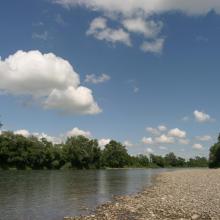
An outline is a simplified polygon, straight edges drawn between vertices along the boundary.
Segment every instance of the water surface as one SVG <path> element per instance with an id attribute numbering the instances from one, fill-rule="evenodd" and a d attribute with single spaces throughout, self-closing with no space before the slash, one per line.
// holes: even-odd
<path id="1" fill-rule="evenodd" d="M 68 171 L 0 171 L 0 220 L 62 220 L 64 216 L 71 216 L 85 214 L 90 210 L 94 208 L 98 205 L 107 201 L 111 200 L 113 195 L 131 194 L 141 190 L 145 186 L 151 184 L 152 176 L 165 170 L 155 169 L 119 169 L 117 170 L 96 170 Z"/>

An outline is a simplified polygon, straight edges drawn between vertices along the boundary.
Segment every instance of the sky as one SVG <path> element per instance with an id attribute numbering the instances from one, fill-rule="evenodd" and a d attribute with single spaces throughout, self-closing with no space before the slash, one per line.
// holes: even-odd
<path id="1" fill-rule="evenodd" d="M 180 156 L 187 158 L 195 156 L 208 156 L 209 147 L 216 142 L 219 130 L 220 112 L 219 94 L 220 70 L 220 2 L 216 0 L 193 0 L 187 1 L 165 0 L 125 0 L 104 0 L 1 0 L 0 5 L 0 25 L 1 29 L 0 40 L 0 119 L 4 125 L 2 130 L 10 130 L 25 136 L 34 135 L 47 138 L 55 143 L 65 140 L 69 136 L 82 135 L 98 139 L 101 147 L 113 139 L 123 143 L 131 155 L 152 153 L 164 155 L 171 151 Z"/>

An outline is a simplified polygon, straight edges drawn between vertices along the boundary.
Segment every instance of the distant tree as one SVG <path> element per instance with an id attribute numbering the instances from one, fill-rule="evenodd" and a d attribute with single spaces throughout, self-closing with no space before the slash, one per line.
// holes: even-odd
<path id="1" fill-rule="evenodd" d="M 197 156 L 194 158 L 190 158 L 188 162 L 188 166 L 191 167 L 208 167 L 208 161 L 206 157 L 201 157 Z"/>
<path id="2" fill-rule="evenodd" d="M 215 144 L 210 148 L 209 159 L 209 167 L 211 168 L 215 168 L 220 167 L 220 134 L 218 137 L 218 142 Z"/>
<path id="3" fill-rule="evenodd" d="M 108 144 L 106 145 L 104 151 L 103 150 L 102 160 L 102 164 L 107 167 L 117 168 L 121 168 L 127 166 L 129 161 L 129 156 L 125 147 L 120 143 L 113 140 Z"/>
<path id="4" fill-rule="evenodd" d="M 165 167 L 165 161 L 163 157 L 161 156 L 156 155 L 152 154 L 150 154 L 150 161 L 153 166 L 163 167 L 161 168 Z"/>
<path id="5" fill-rule="evenodd" d="M 170 153 L 165 155 L 164 160 L 164 161 L 167 167 L 168 166 L 176 167 L 178 163 L 176 162 L 178 162 L 177 159 L 176 155 L 172 152 Z"/>
<path id="6" fill-rule="evenodd" d="M 79 136 L 75 137 L 72 137 L 68 138 L 64 146 L 64 152 L 66 159 L 66 160 L 70 162 L 73 168 L 81 169 L 86 168 L 84 169 L 94 168 L 98 168 L 100 167 L 101 155 L 101 150 L 98 146 L 98 144 L 97 140 L 91 140 L 83 136 Z"/>

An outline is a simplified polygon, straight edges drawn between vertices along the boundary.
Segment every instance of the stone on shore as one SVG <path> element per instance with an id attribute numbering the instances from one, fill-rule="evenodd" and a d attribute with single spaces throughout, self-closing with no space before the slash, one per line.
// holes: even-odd
<path id="1" fill-rule="evenodd" d="M 188 170 L 180 170 L 171 172 L 163 173 L 157 176 L 154 185 L 135 195 L 129 196 L 117 197 L 113 202 L 104 204 L 98 207 L 92 215 L 67 218 L 69 220 L 163 220 L 169 220 L 173 219 L 178 220 L 220 220 L 220 170 L 198 169 L 190 169 Z"/>

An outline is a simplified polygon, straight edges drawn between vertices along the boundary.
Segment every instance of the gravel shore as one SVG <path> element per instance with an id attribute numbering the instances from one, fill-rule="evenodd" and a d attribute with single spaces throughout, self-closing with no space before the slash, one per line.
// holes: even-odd
<path id="1" fill-rule="evenodd" d="M 112 202 L 107 203 L 98 207 L 97 208 L 94 213 L 89 216 L 76 217 L 70 218 L 64 218 L 70 220 L 127 220 L 157 220 L 164 219 L 168 220 L 172 219 L 187 220 L 185 219 L 195 220 L 199 219 L 210 220 L 220 220 L 220 169 L 216 170 L 202 169 L 190 169 L 188 170 L 181 170 L 163 173 L 156 177 L 153 186 L 147 188 L 143 191 L 133 196 L 128 196 L 118 197 Z"/>

